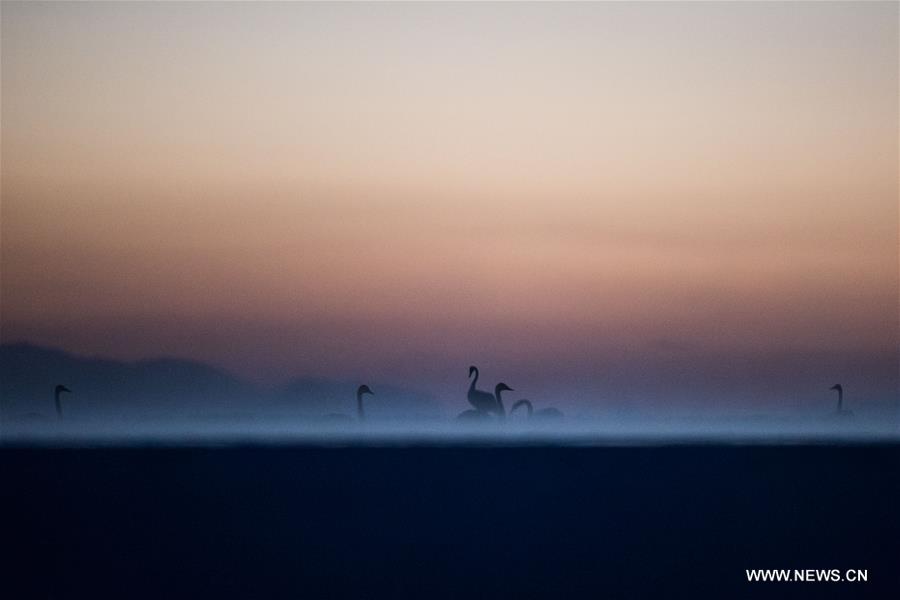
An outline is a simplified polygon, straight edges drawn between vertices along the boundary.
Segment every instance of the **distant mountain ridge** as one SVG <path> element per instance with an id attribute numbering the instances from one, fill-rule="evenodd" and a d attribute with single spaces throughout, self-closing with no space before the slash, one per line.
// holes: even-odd
<path id="1" fill-rule="evenodd" d="M 54 417 L 53 388 L 59 382 L 72 389 L 73 394 L 64 396 L 64 413 L 76 416 L 111 415 L 255 415 L 315 416 L 330 412 L 355 413 L 355 382 L 305 377 L 297 378 L 283 386 L 271 389 L 249 383 L 225 371 L 198 361 L 173 358 L 148 359 L 131 362 L 75 355 L 59 349 L 20 342 L 0 345 L 0 419 L 30 416 Z M 370 382 L 377 396 L 367 398 L 367 413 L 373 417 L 422 416 L 439 412 L 438 405 L 430 395 L 398 387 Z"/>

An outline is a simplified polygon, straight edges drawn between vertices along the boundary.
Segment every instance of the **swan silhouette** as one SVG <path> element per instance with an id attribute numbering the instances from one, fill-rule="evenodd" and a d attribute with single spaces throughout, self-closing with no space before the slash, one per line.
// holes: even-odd
<path id="1" fill-rule="evenodd" d="M 841 384 L 836 384 L 829 388 L 829 390 L 834 390 L 838 392 L 838 401 L 836 413 L 840 415 L 852 415 L 852 411 L 846 410 L 843 407 L 843 389 Z"/>
<path id="2" fill-rule="evenodd" d="M 356 391 L 357 407 L 357 415 L 359 421 L 365 421 L 365 415 L 363 405 L 363 395 L 365 394 L 374 395 L 374 392 L 370 389 L 368 385 L 360 385 Z M 325 418 L 331 420 L 341 420 L 343 421 L 352 420 L 352 418 L 345 414 L 335 413 L 325 414 Z"/>
<path id="3" fill-rule="evenodd" d="M 532 403 L 526 399 L 521 399 L 513 404 L 509 414 L 511 415 L 518 409 L 524 406 L 527 411 L 527 418 L 539 418 L 543 419 L 554 418 L 559 418 L 563 417 L 563 413 L 557 409 L 552 407 L 534 411 Z"/>
<path id="4" fill-rule="evenodd" d="M 474 366 L 469 366 L 469 377 L 474 376 L 470 384 L 467 395 L 467 399 L 476 411 L 490 413 L 496 410 L 497 402 L 495 396 L 488 392 L 476 388 L 477 383 L 479 376 L 479 372 L 478 368 Z"/>
<path id="5" fill-rule="evenodd" d="M 501 382 L 495 386 L 495 406 L 490 412 L 495 412 L 500 418 L 505 418 L 506 414 L 501 395 L 503 391 L 515 391 L 506 384 Z"/>
<path id="6" fill-rule="evenodd" d="M 54 398 L 56 411 L 59 418 L 62 418 L 62 408 L 61 401 L 60 397 L 62 393 L 72 393 L 70 389 L 63 385 L 59 384 L 55 386 L 54 393 Z"/>
<path id="7" fill-rule="evenodd" d="M 477 408 L 464 411 L 457 416 L 457 420 L 475 420 L 487 418 L 493 415 L 499 418 L 505 418 L 506 412 L 502 402 L 502 391 L 515 391 L 506 384 L 501 382 L 495 386 L 495 391 L 494 395 L 474 388 L 478 377 L 478 369 L 474 366 L 470 368 L 470 377 L 474 371 L 475 377 L 470 386 L 467 397 L 469 402 Z"/>
<path id="8" fill-rule="evenodd" d="M 357 409 L 358 419 L 361 421 L 365 420 L 365 415 L 363 405 L 363 398 L 362 398 L 364 394 L 374 395 L 374 392 L 366 385 L 361 385 L 357 390 L 356 394 L 357 400 Z"/>

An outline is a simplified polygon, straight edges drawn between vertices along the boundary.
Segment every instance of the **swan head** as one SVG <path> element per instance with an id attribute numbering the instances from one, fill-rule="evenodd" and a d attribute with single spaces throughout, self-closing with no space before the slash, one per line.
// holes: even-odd
<path id="1" fill-rule="evenodd" d="M 495 393 L 498 394 L 503 391 L 514 391 L 513 388 L 509 387 L 507 384 L 503 383 L 498 383 L 495 389 Z"/>
<path id="2" fill-rule="evenodd" d="M 367 394 L 374 395 L 374 392 L 366 385 L 360 385 L 357 391 L 357 395 L 360 396 L 364 394 Z"/>
<path id="3" fill-rule="evenodd" d="M 473 366 L 470 366 L 469 369 L 469 377 L 472 377 L 473 374 L 477 372 L 477 367 Z"/>
<path id="4" fill-rule="evenodd" d="M 56 385 L 54 390 L 55 394 L 66 393 L 71 393 L 71 390 L 65 386 L 60 384 L 61 385 Z"/>
<path id="5" fill-rule="evenodd" d="M 828 389 L 833 390 L 835 390 L 841 392 L 842 392 L 842 388 L 841 384 L 835 384 Z"/>

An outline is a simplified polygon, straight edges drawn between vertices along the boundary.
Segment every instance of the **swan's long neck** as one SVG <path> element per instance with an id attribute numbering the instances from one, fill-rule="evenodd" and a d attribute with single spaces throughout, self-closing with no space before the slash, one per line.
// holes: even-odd
<path id="1" fill-rule="evenodd" d="M 469 392 L 473 392 L 475 390 L 476 386 L 479 376 L 479 372 L 477 368 L 478 367 L 474 368 L 474 377 L 470 383 Z"/>
<path id="2" fill-rule="evenodd" d="M 55 394 L 55 406 L 58 417 L 62 418 L 62 410 L 60 398 L 61 392 L 60 390 L 56 390 L 54 396 Z"/>
<path id="3" fill-rule="evenodd" d="M 358 417 L 361 421 L 365 419 L 363 404 L 362 393 L 358 391 L 357 394 L 357 405 Z"/>
<path id="4" fill-rule="evenodd" d="M 511 415 L 519 408 L 523 406 L 526 408 L 527 412 L 529 418 L 531 418 L 533 411 L 533 405 L 529 400 L 525 399 L 521 399 L 513 404 L 509 414 Z"/>
<path id="5" fill-rule="evenodd" d="M 503 404 L 501 395 L 503 390 L 498 388 L 495 391 L 495 396 L 498 404 L 499 410 L 499 414 L 502 418 L 506 416 L 506 412 Z"/>
<path id="6" fill-rule="evenodd" d="M 837 389 L 838 395 L 838 409 L 837 407 L 838 412 L 842 412 L 842 389 Z"/>

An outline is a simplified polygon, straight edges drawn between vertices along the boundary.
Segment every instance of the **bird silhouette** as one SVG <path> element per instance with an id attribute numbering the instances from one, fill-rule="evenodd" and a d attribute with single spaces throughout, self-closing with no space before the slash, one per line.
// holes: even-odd
<path id="1" fill-rule="evenodd" d="M 841 384 L 836 384 L 829 388 L 829 390 L 834 390 L 838 392 L 838 402 L 837 407 L 836 414 L 846 416 L 852 415 L 852 411 L 846 410 L 843 407 L 843 389 Z"/>
<path id="2" fill-rule="evenodd" d="M 357 407 L 357 414 L 359 422 L 365 420 L 362 395 L 367 394 L 374 395 L 374 392 L 370 389 L 368 385 L 360 385 L 356 391 Z M 325 415 L 325 418 L 329 420 L 352 421 L 351 417 L 345 414 L 337 413 L 330 413 Z"/>
<path id="3" fill-rule="evenodd" d="M 374 395 L 374 392 L 366 385 L 361 385 L 357 390 L 356 394 L 357 400 L 357 407 L 358 419 L 361 421 L 365 420 L 365 416 L 364 412 L 362 396 L 365 394 Z"/>
<path id="4" fill-rule="evenodd" d="M 72 393 L 70 389 L 63 385 L 59 384 L 55 386 L 54 393 L 54 398 L 56 411 L 59 418 L 62 418 L 62 408 L 61 401 L 60 397 L 62 393 Z"/>
<path id="5" fill-rule="evenodd" d="M 511 415 L 518 409 L 524 406 L 527 411 L 527 418 L 539 418 L 544 419 L 555 418 L 559 418 L 563 417 L 563 413 L 557 409 L 552 407 L 534 411 L 532 403 L 526 399 L 521 399 L 513 404 L 509 414 Z"/>
<path id="6" fill-rule="evenodd" d="M 493 412 L 502 418 L 505 418 L 506 414 L 501 395 L 503 391 L 515 391 L 506 384 L 501 382 L 495 386 L 495 406 L 489 412 Z"/>
<path id="7" fill-rule="evenodd" d="M 504 383 L 499 383 L 495 388 L 495 394 L 493 395 L 476 390 L 479 394 L 483 394 L 488 398 L 479 399 L 479 409 L 471 409 L 464 411 L 456 416 L 457 420 L 463 420 L 467 421 L 482 420 L 494 417 L 499 418 L 505 418 L 506 412 L 502 402 L 502 391 L 514 391 L 509 386 Z M 471 388 L 469 398 L 471 403 Z"/>
<path id="8" fill-rule="evenodd" d="M 476 388 L 477 383 L 479 376 L 479 372 L 478 368 L 474 366 L 469 366 L 469 377 L 473 378 L 468 389 L 467 398 L 470 404 L 478 411 L 489 413 L 496 411 L 497 401 L 494 395 L 488 392 Z"/>

